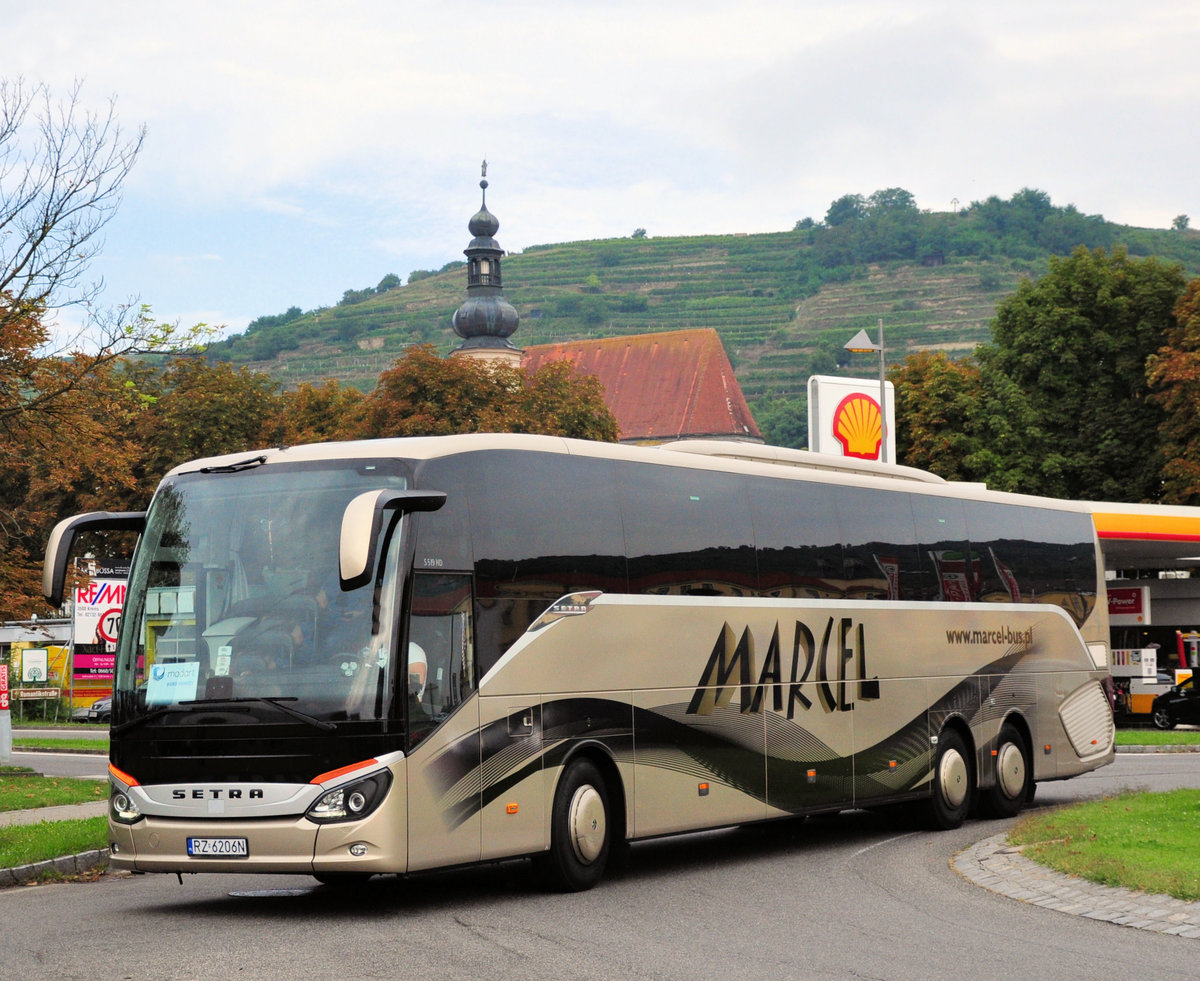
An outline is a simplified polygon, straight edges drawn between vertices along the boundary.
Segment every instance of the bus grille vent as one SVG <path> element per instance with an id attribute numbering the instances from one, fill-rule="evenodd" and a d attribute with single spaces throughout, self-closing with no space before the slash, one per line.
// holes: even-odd
<path id="1" fill-rule="evenodd" d="M 1059 709 L 1060 720 L 1077 755 L 1083 759 L 1110 753 L 1114 737 L 1114 727 L 1111 709 L 1106 696 L 1099 682 L 1091 682 L 1075 691 L 1064 700 Z"/>

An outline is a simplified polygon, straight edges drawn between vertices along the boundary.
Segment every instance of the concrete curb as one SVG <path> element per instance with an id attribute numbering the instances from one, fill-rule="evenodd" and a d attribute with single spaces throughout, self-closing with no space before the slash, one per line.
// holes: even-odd
<path id="1" fill-rule="evenodd" d="M 41 880 L 46 874 L 55 873 L 66 876 L 72 876 L 103 869 L 107 864 L 109 857 L 109 849 L 102 849 L 6 869 L 0 869 L 0 888 L 4 888 Z"/>
<path id="2" fill-rule="evenodd" d="M 1119 746 L 1115 749 L 1118 754 L 1125 753 L 1135 754 L 1142 753 L 1193 753 L 1200 752 L 1200 744 L 1175 744 L 1173 745 L 1151 745 Z"/>
<path id="3" fill-rule="evenodd" d="M 1016 900 L 1066 913 L 1139 929 L 1191 938 L 1200 938 L 1200 903 L 1183 901 L 1166 895 L 1145 893 L 1120 887 L 1105 886 L 1043 867 L 1024 857 L 1019 848 L 1008 844 L 1005 832 L 977 842 L 956 855 L 950 865 L 966 879 L 988 890 Z"/>
<path id="4" fill-rule="evenodd" d="M 108 864 L 109 849 L 100 849 L 0 870 L 0 888 L 4 888 L 38 881 L 50 873 L 72 876 L 101 869 Z M 0 812 L 0 827 L 25 826 L 58 821 L 102 816 L 107 813 L 108 801 L 93 801 L 88 803 L 23 810 Z"/>

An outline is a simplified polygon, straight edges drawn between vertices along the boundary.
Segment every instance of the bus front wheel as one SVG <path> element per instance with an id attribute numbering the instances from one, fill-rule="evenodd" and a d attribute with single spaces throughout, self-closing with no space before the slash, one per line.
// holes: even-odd
<path id="1" fill-rule="evenodd" d="M 603 875 L 611 847 L 608 791 L 604 779 L 594 764 L 587 759 L 579 759 L 569 764 L 563 774 L 555 794 L 552 816 L 550 852 L 543 859 L 544 871 L 552 886 L 565 891 L 581 891 L 593 887 Z"/>
<path id="2" fill-rule="evenodd" d="M 1013 817 L 1018 814 L 1030 795 L 1031 772 L 1025 742 L 1015 727 L 1006 723 L 1001 729 L 997 741 L 997 750 L 995 760 L 996 769 L 993 786 L 982 792 L 981 811 L 986 817 L 1001 818 Z"/>
<path id="3" fill-rule="evenodd" d="M 948 830 L 961 826 L 970 808 L 973 788 L 972 772 L 967 751 L 960 735 L 952 729 L 946 729 L 939 737 L 934 761 L 932 794 L 928 807 L 928 815 L 934 828 Z"/>

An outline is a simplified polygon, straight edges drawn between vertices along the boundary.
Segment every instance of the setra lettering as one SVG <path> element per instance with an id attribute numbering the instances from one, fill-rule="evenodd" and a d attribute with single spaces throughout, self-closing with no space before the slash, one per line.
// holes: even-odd
<path id="1" fill-rule="evenodd" d="M 264 799 L 264 791 L 260 788 L 251 788 L 247 789 L 235 788 L 173 788 L 171 795 L 173 800 L 221 800 Z"/>

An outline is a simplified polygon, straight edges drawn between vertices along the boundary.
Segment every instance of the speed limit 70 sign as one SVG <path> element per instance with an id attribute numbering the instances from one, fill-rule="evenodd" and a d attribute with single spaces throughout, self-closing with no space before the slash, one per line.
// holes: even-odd
<path id="1" fill-rule="evenodd" d="M 116 644 L 122 611 L 120 607 L 108 609 L 101 613 L 97 625 L 97 636 L 107 644 Z"/>

